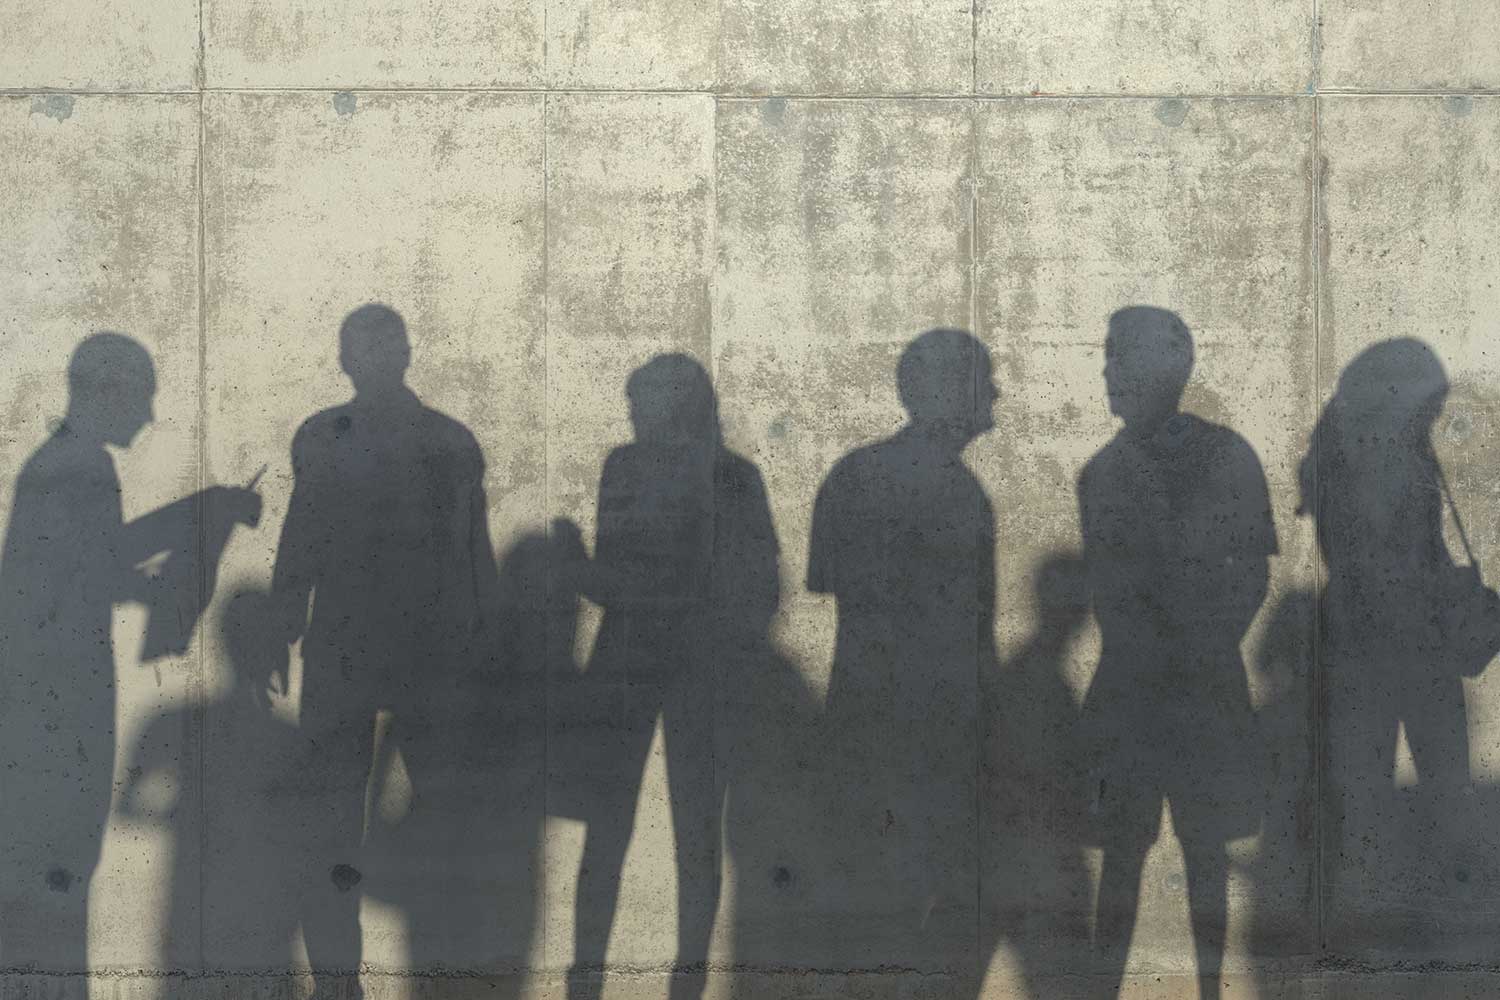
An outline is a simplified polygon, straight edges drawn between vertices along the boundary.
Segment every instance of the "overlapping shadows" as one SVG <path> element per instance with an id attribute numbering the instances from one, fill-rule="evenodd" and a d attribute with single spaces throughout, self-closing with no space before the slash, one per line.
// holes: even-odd
<path id="1" fill-rule="evenodd" d="M 577 895 L 572 996 L 597 995 L 648 745 L 658 718 L 663 728 L 678 873 L 678 932 L 671 995 L 696 995 L 701 989 L 724 867 L 733 871 L 735 901 L 726 938 L 738 988 L 752 996 L 762 974 L 848 967 L 966 971 L 973 945 L 976 658 L 992 648 L 993 516 L 977 480 L 962 462 L 963 448 L 990 427 L 994 392 L 987 352 L 967 333 L 931 331 L 908 347 L 898 368 L 898 388 L 911 420 L 897 435 L 849 454 L 828 474 L 813 511 L 809 587 L 833 595 L 838 637 L 826 705 L 768 637 L 781 592 L 777 542 L 761 477 L 750 462 L 723 448 L 712 387 L 698 363 L 677 354 L 658 357 L 631 375 L 627 388 L 636 440 L 611 452 L 601 476 L 597 540 L 592 558 L 570 525 L 556 526 L 554 557 L 567 608 L 582 594 L 605 609 L 598 636 L 585 664 L 572 665 L 564 643 L 554 642 L 549 808 L 588 824 Z M 566 610 L 557 619 L 571 637 L 574 623 Z"/>
<path id="2" fill-rule="evenodd" d="M 1034 628 L 1006 659 L 995 651 L 995 511 L 963 455 L 986 444 L 997 393 L 987 350 L 962 330 L 930 330 L 906 346 L 894 376 L 908 420 L 894 435 L 851 451 L 827 472 L 812 510 L 807 589 L 828 596 L 836 636 L 826 697 L 770 638 L 782 595 L 779 546 L 761 473 L 724 443 L 711 379 L 691 357 L 659 355 L 626 382 L 633 436 L 604 460 L 593 550 L 570 521 L 516 540 L 496 564 L 489 540 L 482 451 L 466 427 L 425 405 L 405 383 L 412 351 L 400 316 L 371 304 L 343 321 L 339 357 L 354 398 L 305 420 L 291 445 L 294 486 L 269 584 L 237 583 L 210 622 L 227 681 L 203 702 L 164 714 L 144 729 L 118 807 L 187 844 L 200 814 L 154 803 L 151 788 L 186 785 L 193 761 L 172 751 L 185 734 L 206 734 L 203 855 L 174 851 L 164 924 L 169 942 L 203 939 L 202 954 L 167 956 L 180 968 L 286 969 L 300 933 L 318 997 L 360 995 L 361 907 L 379 903 L 401 914 L 413 969 L 485 971 L 502 990 L 520 990 L 535 952 L 543 807 L 586 824 L 576 888 L 570 997 L 599 996 L 652 734 L 662 728 L 678 882 L 672 997 L 700 997 L 715 963 L 729 963 L 737 995 L 756 996 L 769 974 L 842 970 L 944 974 L 961 991 L 1005 947 L 1029 990 L 1117 994 L 1141 902 L 1141 875 L 1165 806 L 1183 855 L 1200 996 L 1220 995 L 1232 842 L 1255 836 L 1249 942 L 1258 962 L 1305 958 L 1306 940 L 1276 921 L 1288 885 L 1312 909 L 1309 869 L 1312 752 L 1325 760 L 1324 904 L 1380 914 L 1375 936 L 1403 954 L 1443 954 L 1448 944 L 1419 930 L 1434 912 L 1477 934 L 1483 921 L 1454 916 L 1495 873 L 1495 795 L 1471 779 L 1464 685 L 1500 649 L 1500 600 L 1450 554 L 1443 525 L 1456 514 L 1431 438 L 1450 385 L 1431 350 L 1414 339 L 1379 343 L 1347 367 L 1301 466 L 1304 512 L 1315 517 L 1328 586 L 1282 594 L 1247 665 L 1240 647 L 1267 598 L 1277 535 L 1261 462 L 1241 435 L 1180 407 L 1195 359 L 1191 332 L 1174 313 L 1137 305 L 1111 316 L 1105 342 L 1104 396 L 1121 426 L 1077 478 L 1081 553 L 1054 553 L 1036 569 Z M 258 520 L 254 490 L 211 488 L 127 525 L 106 444 L 126 448 L 149 417 L 154 378 L 146 352 L 123 336 L 97 335 L 80 345 L 70 370 L 68 416 L 20 472 L 0 574 L 4 671 L 1 955 L 8 969 L 85 970 L 87 895 L 110 805 L 115 749 L 111 606 L 131 599 L 151 606 L 146 659 L 187 649 L 234 526 Z M 1086 690 L 1076 695 L 1064 678 L 1091 615 L 1103 644 Z M 1322 631 L 1325 700 L 1314 702 L 1307 645 L 1315 619 Z M 593 647 L 575 659 L 584 600 L 603 610 Z M 1409 745 L 1414 773 L 1398 783 L 1399 734 Z M 1331 946 L 1354 949 L 1334 918 Z"/>
<path id="3" fill-rule="evenodd" d="M 351 401 L 308 417 L 292 441 L 294 488 L 276 555 L 268 627 L 286 645 L 300 641 L 301 661 L 297 779 L 287 821 L 297 824 L 298 915 L 319 996 L 340 985 L 356 996 L 361 955 L 360 903 L 367 894 L 403 911 L 413 967 L 453 966 L 488 970 L 524 959 L 529 928 L 530 863 L 539 816 L 527 814 L 528 796 L 516 793 L 515 744 L 501 696 L 523 689 L 503 658 L 498 620 L 503 595 L 489 539 L 482 453 L 472 434 L 458 422 L 426 406 L 404 382 L 411 352 L 402 318 L 385 306 L 369 305 L 352 312 L 339 330 L 339 363 L 355 388 Z M 527 920 L 504 931 L 515 910 L 526 911 Z M 272 676 L 270 687 L 284 690 L 285 677 Z"/>
<path id="4" fill-rule="evenodd" d="M 273 611 L 266 589 L 240 585 L 223 600 L 205 638 L 217 655 L 224 681 L 205 700 L 166 711 L 148 722 L 129 749 L 116 808 L 121 815 L 165 833 L 165 854 L 170 860 L 161 929 L 170 950 L 182 942 L 201 941 L 201 951 L 175 954 L 174 973 L 215 967 L 228 958 L 232 967 L 274 972 L 286 969 L 297 928 L 298 870 L 293 858 L 301 846 L 294 811 L 303 760 L 295 725 L 263 683 L 270 674 L 287 671 L 288 646 L 265 627 Z M 163 787 L 180 792 L 172 801 L 160 801 Z M 198 791 L 200 768 L 213 776 Z M 162 986 L 181 987 L 175 976 Z M 198 750 L 204 742 L 212 749 L 205 755 Z"/>
<path id="5" fill-rule="evenodd" d="M 1287 794 L 1267 737 L 1298 738 L 1284 726 L 1284 687 L 1309 681 L 1296 656 L 1309 638 L 1306 615 L 1286 665 L 1279 646 L 1261 669 L 1278 674 L 1278 695 L 1259 708 L 1253 704 L 1241 644 L 1269 591 L 1270 558 L 1278 549 L 1265 474 L 1251 446 L 1238 433 L 1180 408 L 1196 354 L 1191 333 L 1178 315 L 1159 308 L 1135 305 L 1111 315 L 1105 337 L 1104 396 L 1121 427 L 1081 470 L 1076 486 L 1082 553 L 1058 553 L 1041 562 L 1034 579 L 1036 616 L 1032 635 L 996 670 L 985 697 L 984 875 L 981 963 L 1004 945 L 1031 995 L 1115 996 L 1121 988 L 1139 911 L 1146 854 L 1159 839 L 1164 807 L 1182 854 L 1200 997 L 1219 997 L 1228 908 L 1229 841 L 1277 832 L 1266 863 L 1286 862 L 1311 845 L 1305 836 L 1284 837 Z M 1098 628 L 1100 654 L 1080 698 L 1063 678 L 1090 615 Z M 1278 955 L 1297 944 L 1265 935 L 1265 949 Z M 1289 777 L 1298 790 L 1308 774 L 1304 765 Z M 1089 854 L 1098 857 L 1098 877 L 1090 874 Z M 1266 870 L 1257 863 L 1248 874 L 1255 880 Z"/>

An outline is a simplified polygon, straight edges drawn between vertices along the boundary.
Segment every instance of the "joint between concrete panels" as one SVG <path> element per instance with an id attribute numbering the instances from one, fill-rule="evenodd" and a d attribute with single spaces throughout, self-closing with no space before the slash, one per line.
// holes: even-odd
<path id="1" fill-rule="evenodd" d="M 1313 682 L 1311 696 L 1316 707 L 1313 716 L 1313 765 L 1314 801 L 1318 804 L 1313 816 L 1314 834 L 1313 873 L 1314 929 L 1319 950 L 1326 948 L 1324 864 L 1324 802 L 1323 798 L 1325 745 L 1323 733 L 1325 674 L 1322 653 L 1322 630 L 1319 610 L 1312 621 L 1311 651 Z M 1324 398 L 1321 343 L 1323 254 L 1322 217 L 1323 176 L 1321 138 L 1321 97 L 1313 96 L 1311 167 L 1312 174 L 1312 302 L 1314 407 L 1320 407 Z M 1321 463 L 1316 457 L 1313 464 L 1313 516 L 1315 524 L 1320 514 L 1320 485 L 1317 480 Z M 1326 582 L 1322 562 L 1315 559 L 1313 572 L 1314 584 L 1321 592 Z M 1317 427 L 1315 423 L 1310 446 L 1315 457 L 1319 454 L 1320 442 Z M 1321 51 L 1315 48 L 1315 58 Z"/>
<path id="2" fill-rule="evenodd" d="M 0 87 L 0 96 L 26 96 L 56 94 L 84 97 L 101 96 L 126 97 L 164 96 L 168 97 L 207 94 L 253 95 L 349 93 L 401 96 L 441 95 L 594 96 L 704 96 L 723 102 L 755 102 L 777 99 L 783 100 L 845 102 L 931 101 L 936 102 L 985 101 L 1049 101 L 1210 100 L 1260 101 L 1310 98 L 1316 96 L 1374 98 L 1467 97 L 1484 98 L 1500 96 L 1500 88 L 1396 89 L 1321 87 L 1315 90 L 1234 92 L 1220 91 L 1080 91 L 1032 92 L 978 91 L 971 93 L 915 92 L 849 93 L 774 91 L 759 93 L 736 93 L 690 88 L 658 88 L 634 89 L 514 87 L 384 87 L 372 86 L 220 87 L 207 86 L 172 89 L 112 89 L 52 87 Z"/>

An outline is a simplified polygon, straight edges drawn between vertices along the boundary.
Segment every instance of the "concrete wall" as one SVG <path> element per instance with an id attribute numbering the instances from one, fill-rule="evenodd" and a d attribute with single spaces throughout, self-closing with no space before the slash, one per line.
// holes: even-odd
<path id="1" fill-rule="evenodd" d="M 1204 0 L 1192 5 L 881 0 L 467 0 L 462 4 L 13 0 L 0 15 L 0 513 L 11 525 L 6 582 L 4 991 L 18 995 L 303 994 L 311 921 L 374 995 L 564 995 L 580 938 L 607 941 L 605 995 L 643 998 L 707 987 L 711 996 L 1067 996 L 1109 991 L 1122 959 L 1094 902 L 1108 862 L 1146 846 L 1123 995 L 1195 996 L 1195 893 L 1230 996 L 1488 996 L 1500 991 L 1500 677 L 1425 670 L 1459 642 L 1425 601 L 1447 557 L 1419 544 L 1434 529 L 1468 562 L 1422 444 L 1429 436 L 1481 565 L 1500 562 L 1500 96 L 1500 13 L 1478 0 Z M 344 316 L 371 301 L 399 310 L 411 335 L 410 387 L 474 436 L 499 580 L 483 596 L 486 653 L 455 668 L 436 640 L 374 690 L 353 661 L 311 720 L 307 678 L 338 673 L 293 645 L 286 691 L 264 692 L 282 627 L 265 602 L 294 485 L 293 438 L 304 419 L 350 398 L 337 347 Z M 17 483 L 66 410 L 69 355 L 103 329 L 127 334 L 155 361 L 155 422 L 114 455 L 126 520 L 215 484 L 246 484 L 263 465 L 259 526 L 229 528 L 222 494 L 192 508 L 153 604 L 109 589 L 113 543 L 46 535 L 112 488 L 97 468 Z M 1191 332 L 1197 357 L 1181 408 L 1240 435 L 1234 476 L 1223 453 L 1176 460 L 1177 496 L 1219 498 L 1149 528 L 1181 561 L 1115 551 L 1149 526 L 1107 477 L 1139 468 L 1103 456 L 1097 528 L 1079 522 L 1083 469 L 1116 433 L 1103 375 L 1109 317 L 1132 303 L 1173 310 Z M 903 427 L 896 362 L 931 327 L 969 329 L 987 348 L 1000 401 L 958 465 L 920 447 L 834 464 Z M 727 457 L 695 488 L 692 461 L 623 457 L 624 512 L 599 498 L 605 457 L 633 438 L 626 378 L 653 358 L 676 351 L 712 372 Z M 598 601 L 546 597 L 576 562 L 537 533 L 567 517 L 585 541 L 692 523 L 705 496 L 715 503 L 709 563 L 672 549 L 651 565 L 692 569 L 683 603 L 603 613 Z M 406 439 L 327 499 L 329 533 L 361 518 L 463 448 Z M 1205 561 L 1263 557 L 1236 542 L 1259 517 L 1257 458 L 1277 542 L 1248 630 L 1195 582 Z M 1164 622 L 1124 663 L 1115 695 L 1096 694 L 1109 579 L 1171 599 Z M 1183 686 L 1156 666 L 1221 638 L 1227 688 Z M 152 656 L 148 621 L 212 595 L 188 648 Z M 1227 871 L 1227 927 L 1213 929 L 1182 848 Z M 843 584 L 809 590 L 810 550 L 827 544 Z M 366 595 L 361 636 L 406 612 Z M 103 581 L 71 606 L 36 581 Z M 388 583 L 423 560 L 367 551 Z M 67 618 L 82 606 L 114 608 L 108 629 Z M 1117 799 L 1148 835 L 1109 828 Z M 1401 407 L 1436 406 L 1415 438 Z M 678 655 L 693 683 L 650 673 Z M 578 879 L 591 829 L 593 883 Z M 41 521 L 12 521 L 25 498 Z"/>

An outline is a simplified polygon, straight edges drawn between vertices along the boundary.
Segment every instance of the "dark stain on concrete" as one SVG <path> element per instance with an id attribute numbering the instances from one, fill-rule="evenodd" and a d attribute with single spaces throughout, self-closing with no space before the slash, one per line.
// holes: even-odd
<path id="1" fill-rule="evenodd" d="M 1173 98 L 1159 101 L 1154 110 L 1155 117 L 1164 125 L 1175 128 L 1181 126 L 1187 118 L 1190 108 L 1188 101 Z"/>
<path id="2" fill-rule="evenodd" d="M 1453 95 L 1442 98 L 1444 110 L 1454 117 L 1467 117 L 1472 114 L 1473 106 L 1473 99 L 1467 95 Z"/>
<path id="3" fill-rule="evenodd" d="M 52 118 L 59 122 L 64 121 L 72 116 L 75 102 L 75 98 L 71 95 L 65 94 L 44 94 L 33 97 L 31 107 L 31 114 L 42 114 Z"/>
<path id="4" fill-rule="evenodd" d="M 362 875 L 359 870 L 348 864 L 337 864 L 330 871 L 330 878 L 334 886 L 341 892 L 347 892 L 359 884 L 362 880 Z"/>

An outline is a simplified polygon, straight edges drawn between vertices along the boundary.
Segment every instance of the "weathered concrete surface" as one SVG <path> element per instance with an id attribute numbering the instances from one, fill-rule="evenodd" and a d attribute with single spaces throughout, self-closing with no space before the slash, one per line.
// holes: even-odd
<path id="1" fill-rule="evenodd" d="M 606 965 L 605 997 L 666 996 L 674 962 L 703 971 L 706 997 L 1083 997 L 1109 990 L 1093 912 L 1106 845 L 1088 810 L 1108 798 L 1075 718 L 1101 663 L 1101 631 L 1081 589 L 1083 471 L 1116 432 L 1103 371 L 1110 315 L 1134 303 L 1174 310 L 1197 347 L 1182 410 L 1237 432 L 1263 472 L 1278 545 L 1240 655 L 1255 736 L 1216 800 L 1246 822 L 1227 839 L 1226 997 L 1477 997 L 1495 994 L 1496 677 L 1449 682 L 1463 711 L 1412 721 L 1367 696 L 1438 705 L 1415 680 L 1369 682 L 1370 662 L 1340 661 L 1325 583 L 1348 564 L 1316 535 L 1345 502 L 1368 518 L 1440 495 L 1420 459 L 1363 481 L 1319 420 L 1378 382 L 1350 364 L 1389 337 L 1419 337 L 1438 357 L 1448 389 L 1431 434 L 1478 560 L 1488 571 L 1497 554 L 1496 192 L 1500 99 L 1459 91 L 1495 87 L 1495 18 L 1479 4 L 1218 3 L 1171 11 L 1122 4 L 526 0 L 470 4 L 205 4 L 182 4 L 11 5 L 1 16 L 0 155 L 5 433 L 0 508 L 6 522 L 17 473 L 63 411 L 68 354 L 90 332 L 119 329 L 149 349 L 157 366 L 156 423 L 116 457 L 128 517 L 212 484 L 245 484 L 264 466 L 260 526 L 233 529 L 190 655 L 139 663 L 146 613 L 123 603 L 115 630 L 114 802 L 94 889 L 88 961 L 43 956 L 52 976 L 20 974 L 0 937 L 1 988 L 16 996 L 306 996 L 311 893 L 358 900 L 367 996 L 567 996 L 570 967 Z M 372 301 L 398 309 L 411 335 L 410 387 L 468 431 L 479 449 L 506 651 L 498 670 L 425 686 L 421 713 L 389 705 L 359 837 L 335 849 L 317 840 L 327 807 L 362 790 L 305 739 L 306 666 L 293 645 L 281 691 L 277 624 L 263 605 L 294 483 L 292 442 L 304 419 L 350 398 L 337 340 L 345 316 Z M 712 484 L 735 502 L 708 585 L 735 595 L 712 621 L 674 620 L 710 649 L 703 678 L 658 718 L 630 707 L 653 692 L 603 669 L 648 667 L 651 651 L 603 634 L 606 601 L 549 602 L 566 568 L 538 532 L 553 517 L 573 521 L 588 551 L 636 514 L 692 517 L 692 477 L 620 478 L 643 417 L 631 377 L 664 353 L 711 374 L 723 439 Z M 896 368 L 912 338 L 934 326 L 972 330 L 988 349 L 1000 401 L 959 464 L 911 450 L 909 479 L 860 450 L 898 434 L 906 418 Z M 1197 996 L 1185 853 L 1213 839 L 1168 813 L 1146 857 L 1122 997 Z M 608 828 L 617 903 L 581 889 L 588 831 Z M 931 590 L 872 630 L 858 581 Z M 1374 634 L 1427 629 L 1425 603 L 1361 603 Z M 873 713 L 830 709 L 861 676 L 899 680 Z M 970 555 L 993 556 L 995 594 L 987 600 Z M 1333 90 L 1437 90 L 1430 98 L 1342 95 Z M 988 383 L 975 355 L 972 420 Z M 1211 777 L 1206 746 L 1181 771 Z M 1469 559 L 1446 513 L 1446 552 Z M 1133 731 L 1166 728 L 1143 708 Z"/>
<path id="2" fill-rule="evenodd" d="M 1426 91 L 1493 89 L 1500 85 L 1500 12 L 1490 5 L 1476 5 L 1460 0 L 1441 0 L 1414 8 L 1395 0 L 1329 0 L 1321 5 L 1322 83 L 1326 87 L 1351 90 Z"/>
<path id="3" fill-rule="evenodd" d="M 976 83 L 979 93 L 1030 94 L 1128 93 L 1141 94 L 1206 93 L 1296 93 L 1312 84 L 1314 6 L 1302 0 L 1275 0 L 1249 5 L 1223 0 L 1174 7 L 1118 1 L 1061 5 L 1052 0 L 1024 0 L 1018 3 L 980 3 L 976 20 Z"/>
<path id="4" fill-rule="evenodd" d="M 820 3 L 815 0 L 728 0 L 721 4 L 721 86 L 736 93 L 866 94 L 963 93 L 971 83 L 972 22 L 970 5 L 964 2 L 913 5 L 897 0 L 868 0 L 858 3 Z"/>
<path id="5" fill-rule="evenodd" d="M 3 35 L 0 39 L 0 87 L 9 89 L 160 90 L 189 90 L 195 86 L 199 52 L 197 5 L 179 0 L 109 0 L 105 2 L 54 3 L 49 0 L 17 0 L 5 10 Z"/>
<path id="6" fill-rule="evenodd" d="M 1405 1000 L 1479 1000 L 1490 995 L 1491 973 L 1426 971 L 1400 973 L 1316 975 L 1289 978 L 1270 984 L 1235 976 L 1225 977 L 1222 995 L 1227 1000 L 1312 997 L 1322 1000 L 1376 1000 L 1397 995 Z M 860 974 L 843 972 L 766 978 L 750 974 L 736 974 L 737 987 L 793 1000 L 851 994 L 873 998 L 932 1000 L 952 995 L 952 982 L 925 976 L 925 980 L 889 973 Z M 529 977 L 523 985 L 502 977 L 441 976 L 416 978 L 369 974 L 364 979 L 365 995 L 375 1000 L 428 1000 L 436 997 L 465 999 L 517 994 L 527 1000 L 559 1000 L 566 995 L 563 983 L 540 976 Z M 286 1000 L 306 994 L 306 978 L 291 976 L 273 978 L 211 976 L 192 979 L 153 979 L 133 976 L 110 980 L 110 995 L 129 1000 L 160 997 L 164 986 L 187 998 L 225 997 L 229 1000 Z M 6 977 L 7 996 L 85 1000 L 87 980 L 19 974 Z M 1174 1000 L 1196 996 L 1196 982 L 1189 978 L 1157 975 L 1129 981 L 1121 995 L 1128 1000 Z M 643 974 L 611 986 L 606 995 L 613 1000 L 653 1000 L 667 994 L 666 979 Z M 1077 1000 L 1096 994 L 1086 979 L 1057 984 L 1048 997 Z M 713 978 L 705 995 L 713 1000 L 746 994 L 732 990 L 729 979 Z M 521 993 L 503 992 L 519 986 Z"/>
<path id="7" fill-rule="evenodd" d="M 208 0 L 202 4 L 203 66 L 209 87 L 384 87 L 399 88 L 528 86 L 539 82 L 543 60 L 543 0 L 499 0 L 437 7 L 347 0 L 311 7 L 293 2 L 254 3 Z"/>
<path id="8" fill-rule="evenodd" d="M 550 4 L 547 11 L 547 81 L 555 87 L 591 89 L 711 89 L 717 79 L 720 30 L 720 5 L 702 0 L 659 0 L 625 5 L 599 0 L 564 0 Z"/>

